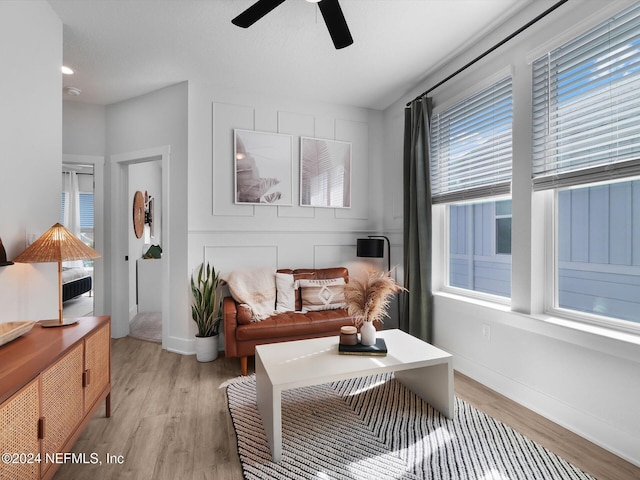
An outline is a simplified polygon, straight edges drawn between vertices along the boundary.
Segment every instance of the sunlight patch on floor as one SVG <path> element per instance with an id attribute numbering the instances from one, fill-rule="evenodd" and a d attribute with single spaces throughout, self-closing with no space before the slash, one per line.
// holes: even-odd
<path id="1" fill-rule="evenodd" d="M 347 395 L 348 397 L 355 396 L 359 395 L 369 390 L 371 390 L 381 385 L 382 385 L 388 381 L 387 379 L 382 379 L 365 387 L 354 390 Z"/>
<path id="2" fill-rule="evenodd" d="M 509 477 L 508 477 L 497 470 L 496 469 L 492 469 L 484 474 L 482 477 L 479 477 L 479 480 L 510 480 Z"/>
<path id="3" fill-rule="evenodd" d="M 365 470 L 365 466 L 370 462 L 370 458 L 376 458 L 380 463 L 391 462 L 397 462 L 397 458 L 401 458 L 408 459 L 411 463 L 410 452 L 416 450 L 412 447 L 416 444 L 430 445 L 430 451 L 425 451 L 423 458 L 413 460 L 413 464 L 408 464 L 404 472 L 413 471 L 413 467 L 420 462 L 429 457 L 437 451 L 453 441 L 456 437 L 451 435 L 449 431 L 442 426 L 428 435 L 413 443 L 405 448 L 374 457 L 366 458 L 350 464 L 348 469 L 354 478 L 369 478 L 368 474 Z M 500 476 L 485 476 L 480 480 L 509 480 L 508 478 Z M 492 471 L 488 474 L 495 475 L 500 473 Z M 400 475 L 394 478 L 400 478 L 404 475 Z M 329 478 L 319 476 L 317 478 Z"/>

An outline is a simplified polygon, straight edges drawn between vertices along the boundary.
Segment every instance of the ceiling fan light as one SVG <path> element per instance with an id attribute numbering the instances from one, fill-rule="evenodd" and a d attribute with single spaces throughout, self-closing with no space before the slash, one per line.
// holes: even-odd
<path id="1" fill-rule="evenodd" d="M 63 65 L 61 67 L 61 72 L 65 75 L 72 75 L 75 73 L 73 69 L 67 66 Z"/>
<path id="2" fill-rule="evenodd" d="M 322 0 L 306 0 L 307 2 L 312 3 L 318 3 Z"/>

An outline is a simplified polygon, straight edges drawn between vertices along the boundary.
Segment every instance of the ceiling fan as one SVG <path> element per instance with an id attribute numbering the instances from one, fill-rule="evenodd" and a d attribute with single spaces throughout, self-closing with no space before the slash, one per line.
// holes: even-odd
<path id="1" fill-rule="evenodd" d="M 348 46 L 353 43 L 353 39 L 351 35 L 338 0 L 306 0 L 312 3 L 317 3 L 336 49 L 340 49 Z M 231 21 L 233 24 L 243 28 L 247 28 L 252 25 L 285 1 L 286 0 L 259 0 Z"/>

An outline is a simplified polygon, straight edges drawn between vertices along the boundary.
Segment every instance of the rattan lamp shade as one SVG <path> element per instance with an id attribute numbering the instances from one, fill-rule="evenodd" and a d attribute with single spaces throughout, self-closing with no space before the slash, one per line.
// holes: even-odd
<path id="1" fill-rule="evenodd" d="M 59 316 L 58 320 L 39 322 L 44 326 L 61 326 L 74 323 L 78 320 L 71 321 L 64 323 L 62 312 L 62 262 L 66 261 L 90 259 L 95 259 L 101 257 L 98 253 L 86 245 L 71 232 L 59 223 L 56 223 L 37 240 L 33 243 L 23 252 L 14 259 L 14 262 L 23 263 L 35 263 L 58 262 L 58 278 Z"/>
<path id="2" fill-rule="evenodd" d="M 33 263 L 56 262 L 90 259 L 95 259 L 101 257 L 98 253 L 86 245 L 67 229 L 59 223 L 56 223 L 37 240 L 33 243 L 23 252 L 14 259 L 14 262 L 25 263 Z"/>

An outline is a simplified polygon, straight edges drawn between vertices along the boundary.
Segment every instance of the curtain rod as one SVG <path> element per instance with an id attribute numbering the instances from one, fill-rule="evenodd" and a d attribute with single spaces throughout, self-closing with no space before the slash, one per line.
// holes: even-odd
<path id="1" fill-rule="evenodd" d="M 561 0 L 517 30 L 472 60 L 468 63 L 451 74 L 441 81 L 413 99 L 412 101 L 407 103 L 406 106 L 409 107 L 413 101 L 415 101 L 427 95 L 432 91 L 447 82 L 473 65 L 524 31 L 554 11 L 561 6 L 570 0 Z"/>

